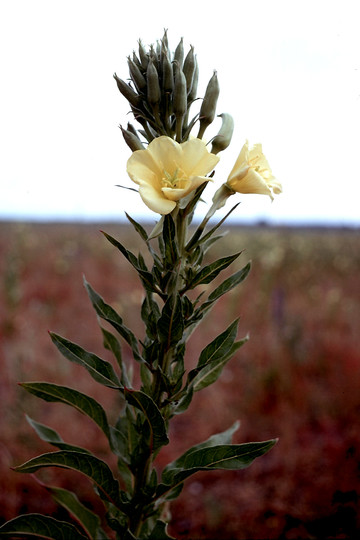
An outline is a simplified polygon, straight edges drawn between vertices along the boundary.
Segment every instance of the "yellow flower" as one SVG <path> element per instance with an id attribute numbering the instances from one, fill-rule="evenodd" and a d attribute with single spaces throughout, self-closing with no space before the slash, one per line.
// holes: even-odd
<path id="1" fill-rule="evenodd" d="M 170 213 L 175 207 L 178 201 L 209 179 L 204 176 L 212 171 L 219 160 L 219 157 L 209 152 L 203 140 L 195 138 L 180 144 L 168 137 L 162 136 L 153 140 L 148 146 L 146 150 L 136 150 L 130 157 L 127 163 L 127 171 L 130 177 L 139 187 L 139 192 L 144 202 L 151 210 L 164 215 Z"/>
<path id="2" fill-rule="evenodd" d="M 268 195 L 273 201 L 273 193 L 278 194 L 282 192 L 282 186 L 275 178 L 263 153 L 261 144 L 256 144 L 253 148 L 249 150 L 248 141 L 246 141 L 227 180 L 227 185 L 234 191 L 246 194 L 261 194 Z"/>

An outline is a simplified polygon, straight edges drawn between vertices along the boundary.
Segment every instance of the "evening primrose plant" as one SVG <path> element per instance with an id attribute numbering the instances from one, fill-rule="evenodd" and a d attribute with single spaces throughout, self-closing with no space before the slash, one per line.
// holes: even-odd
<path id="1" fill-rule="evenodd" d="M 198 65 L 193 46 L 185 57 L 182 39 L 171 55 L 166 32 L 161 40 L 147 50 L 139 40 L 138 52 L 128 58 L 129 76 L 128 83 L 114 75 L 120 93 L 127 100 L 137 128 L 131 123 L 121 129 L 124 140 L 132 152 L 127 163 L 127 172 L 135 188 L 145 205 L 159 216 L 154 229 L 150 232 L 126 213 L 128 219 L 143 243 L 150 265 L 141 252 L 137 255 L 128 250 L 119 240 L 104 232 L 105 237 L 130 264 L 144 286 L 141 314 L 145 329 L 137 336 L 112 306 L 85 280 L 85 287 L 100 324 L 104 347 L 113 354 L 114 365 L 52 331 L 49 337 L 66 360 L 82 366 L 97 383 L 110 389 L 121 398 L 116 422 L 111 424 L 106 411 L 95 399 L 73 388 L 45 382 L 24 382 L 21 387 L 44 401 L 65 403 L 89 417 L 106 436 L 110 450 L 117 457 L 117 470 L 111 470 L 108 464 L 87 449 L 65 442 L 55 430 L 28 417 L 28 421 L 39 437 L 57 449 L 33 458 L 14 469 L 20 473 L 35 473 L 41 468 L 56 467 L 74 470 L 88 477 L 104 507 L 103 519 L 85 506 L 74 493 L 62 488 L 46 485 L 47 493 L 71 514 L 68 522 L 38 514 L 20 515 L 0 527 L 0 536 L 64 539 L 133 539 L 168 540 L 169 502 L 179 495 L 187 478 L 199 471 L 243 469 L 270 450 L 277 440 L 239 444 L 232 444 L 232 437 L 238 426 L 238 422 L 190 448 L 160 471 L 156 460 L 161 448 L 169 443 L 169 425 L 174 418 L 188 409 L 195 393 L 214 383 L 226 365 L 248 338 L 237 339 L 238 318 L 200 350 L 196 364 L 189 368 L 186 352 L 188 339 L 219 299 L 244 281 L 250 270 L 250 263 L 221 281 L 220 274 L 240 256 L 242 250 L 208 263 L 207 253 L 213 243 L 222 239 L 218 229 L 238 204 L 234 205 L 226 215 L 210 226 L 210 219 L 235 193 L 255 193 L 273 196 L 281 191 L 281 185 L 274 177 L 259 144 L 252 149 L 245 143 L 226 181 L 218 187 L 205 217 L 195 222 L 195 211 L 209 182 L 217 183 L 214 176 L 220 155 L 230 144 L 234 126 L 231 115 L 222 112 L 220 131 L 213 136 L 207 131 L 215 119 L 219 88 L 217 73 L 213 73 L 202 99 L 197 97 Z M 123 344 L 130 352 L 139 373 L 139 387 L 135 386 L 128 364 L 123 357 Z M 199 110 L 192 116 L 191 111 L 196 105 Z"/>

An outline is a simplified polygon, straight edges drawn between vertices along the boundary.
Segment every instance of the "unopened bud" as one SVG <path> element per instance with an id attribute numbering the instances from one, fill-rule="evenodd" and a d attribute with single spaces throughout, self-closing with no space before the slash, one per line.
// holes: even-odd
<path id="1" fill-rule="evenodd" d="M 207 86 L 205 94 L 200 111 L 200 127 L 199 131 L 198 138 L 202 138 L 206 128 L 212 123 L 215 117 L 217 101 L 219 96 L 219 85 L 217 77 L 217 72 L 215 71 Z"/>
<path id="2" fill-rule="evenodd" d="M 192 84 L 188 98 L 189 103 L 193 102 L 196 98 L 197 97 L 197 93 L 199 74 L 199 69 L 197 60 L 195 55 L 195 69 Z"/>
<path id="3" fill-rule="evenodd" d="M 189 94 L 190 93 L 193 82 L 193 81 L 196 65 L 194 51 L 194 49 L 191 45 L 191 48 L 185 59 L 183 67 L 183 71 L 185 76 L 187 87 L 187 94 Z"/>
<path id="4" fill-rule="evenodd" d="M 218 116 L 222 118 L 222 125 L 218 133 L 214 138 L 212 142 L 212 146 L 211 153 L 216 154 L 221 151 L 225 150 L 230 144 L 233 133 L 234 127 L 234 123 L 233 119 L 231 115 L 227 113 L 223 113 Z"/>
<path id="5" fill-rule="evenodd" d="M 140 92 L 144 92 L 146 88 L 146 81 L 139 68 L 129 57 L 128 59 L 128 63 L 130 75 L 139 93 Z"/>
<path id="6" fill-rule="evenodd" d="M 163 55 L 162 70 L 162 81 L 164 93 L 165 92 L 171 93 L 173 89 L 174 80 L 173 79 L 173 70 L 172 65 L 167 55 Z"/>
<path id="7" fill-rule="evenodd" d="M 187 94 L 186 81 L 185 76 L 180 66 L 177 66 L 176 69 L 174 90 L 173 97 L 173 111 L 176 116 L 182 116 L 186 113 L 187 109 Z"/>
<path id="8" fill-rule="evenodd" d="M 141 65 L 144 71 L 145 70 L 146 70 L 148 65 L 149 59 L 148 55 L 140 39 L 139 42 L 139 54 Z"/>
<path id="9" fill-rule="evenodd" d="M 184 52 L 183 39 L 182 37 L 178 45 L 175 50 L 174 57 L 174 62 L 177 62 L 180 67 L 182 67 L 184 59 Z"/>
<path id="10" fill-rule="evenodd" d="M 137 150 L 141 150 L 145 148 L 144 147 L 141 142 L 139 138 L 133 133 L 128 130 L 125 130 L 121 125 L 120 128 L 124 139 L 126 143 L 133 152 Z"/>
<path id="11" fill-rule="evenodd" d="M 158 73 L 151 58 L 147 68 L 147 99 L 151 106 L 157 105 L 160 101 L 161 97 L 161 93 L 159 83 Z"/>
<path id="12" fill-rule="evenodd" d="M 141 104 L 141 99 L 139 95 L 126 83 L 121 79 L 117 77 L 116 73 L 115 72 L 114 77 L 115 79 L 119 90 L 124 97 L 129 101 L 130 105 L 131 105 L 136 108 L 139 108 Z"/>

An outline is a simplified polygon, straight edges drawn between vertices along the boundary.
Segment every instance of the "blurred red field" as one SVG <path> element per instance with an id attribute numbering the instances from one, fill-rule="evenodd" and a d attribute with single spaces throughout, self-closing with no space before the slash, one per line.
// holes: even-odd
<path id="1" fill-rule="evenodd" d="M 238 418 L 242 424 L 235 436 L 236 443 L 279 437 L 279 442 L 270 452 L 244 471 L 199 473 L 187 482 L 181 496 L 171 507 L 173 519 L 170 533 L 180 539 L 359 538 L 360 454 L 360 355 L 358 343 L 360 315 L 360 236 L 355 230 L 231 227 L 229 234 L 210 251 L 209 257 L 246 249 L 231 269 L 231 273 L 252 259 L 252 271 L 246 281 L 220 301 L 192 337 L 188 347 L 188 367 L 193 366 L 202 348 L 240 315 L 239 337 L 250 333 L 250 340 L 227 366 L 217 383 L 196 395 L 188 411 L 174 420 L 171 430 L 171 443 L 158 455 L 159 468 L 191 446 L 228 427 Z M 55 507 L 41 484 L 33 477 L 13 472 L 11 467 L 52 448 L 37 438 L 25 419 L 25 414 L 59 431 L 65 441 L 87 447 L 114 466 L 101 433 L 89 420 L 65 405 L 46 403 L 28 394 L 16 384 L 20 381 L 45 380 L 74 387 L 98 399 L 110 411 L 109 418 L 115 420 L 118 403 L 113 391 L 97 385 L 84 370 L 62 358 L 51 343 L 47 331 L 52 330 L 107 359 L 95 314 L 82 285 L 83 273 L 95 289 L 120 312 L 126 324 L 138 335 L 143 331 L 139 313 L 142 297 L 142 285 L 128 263 L 102 236 L 96 225 L 1 223 L 0 228 L 0 382 L 2 413 L 0 419 L 0 522 L 24 512 L 43 512 L 67 519 L 64 511 Z M 48 469 L 37 476 L 44 481 L 72 489 L 91 507 L 99 508 L 88 481 L 64 471 Z M 100 226 L 136 253 L 140 245 L 136 232 L 124 225 L 109 224 Z"/>

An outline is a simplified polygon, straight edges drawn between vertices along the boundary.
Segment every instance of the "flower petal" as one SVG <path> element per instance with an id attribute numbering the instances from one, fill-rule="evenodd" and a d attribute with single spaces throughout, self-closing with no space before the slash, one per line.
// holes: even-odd
<path id="1" fill-rule="evenodd" d="M 258 174 L 255 170 L 250 168 L 248 172 L 245 177 L 236 182 L 236 187 L 230 184 L 230 186 L 236 191 L 240 193 L 247 194 L 260 194 L 269 195 L 271 199 L 273 199 L 271 191 L 267 184 L 260 174 Z"/>
<path id="2" fill-rule="evenodd" d="M 162 192 L 156 189 L 151 185 L 145 182 L 141 182 L 139 190 L 139 193 L 142 199 L 148 208 L 157 213 L 164 215 L 168 214 L 176 207 L 176 202 L 165 198 Z"/>
<path id="3" fill-rule="evenodd" d="M 211 172 L 218 162 L 220 158 L 216 155 L 209 152 L 204 141 L 200 139 L 195 138 L 187 141 L 181 145 L 183 154 L 182 169 L 190 176 L 197 176 L 199 175 L 203 176 Z"/>
<path id="4" fill-rule="evenodd" d="M 232 170 L 229 175 L 228 180 L 232 180 L 236 176 L 239 180 L 246 175 L 249 169 L 249 154 L 248 141 L 246 141 L 241 150 Z"/>
<path id="5" fill-rule="evenodd" d="M 127 172 L 131 179 L 137 184 L 139 184 L 144 181 L 150 183 L 154 187 L 160 184 L 159 178 L 162 173 L 159 169 L 158 163 L 154 159 L 151 153 L 146 150 L 136 150 L 130 157 L 127 162 Z"/>

